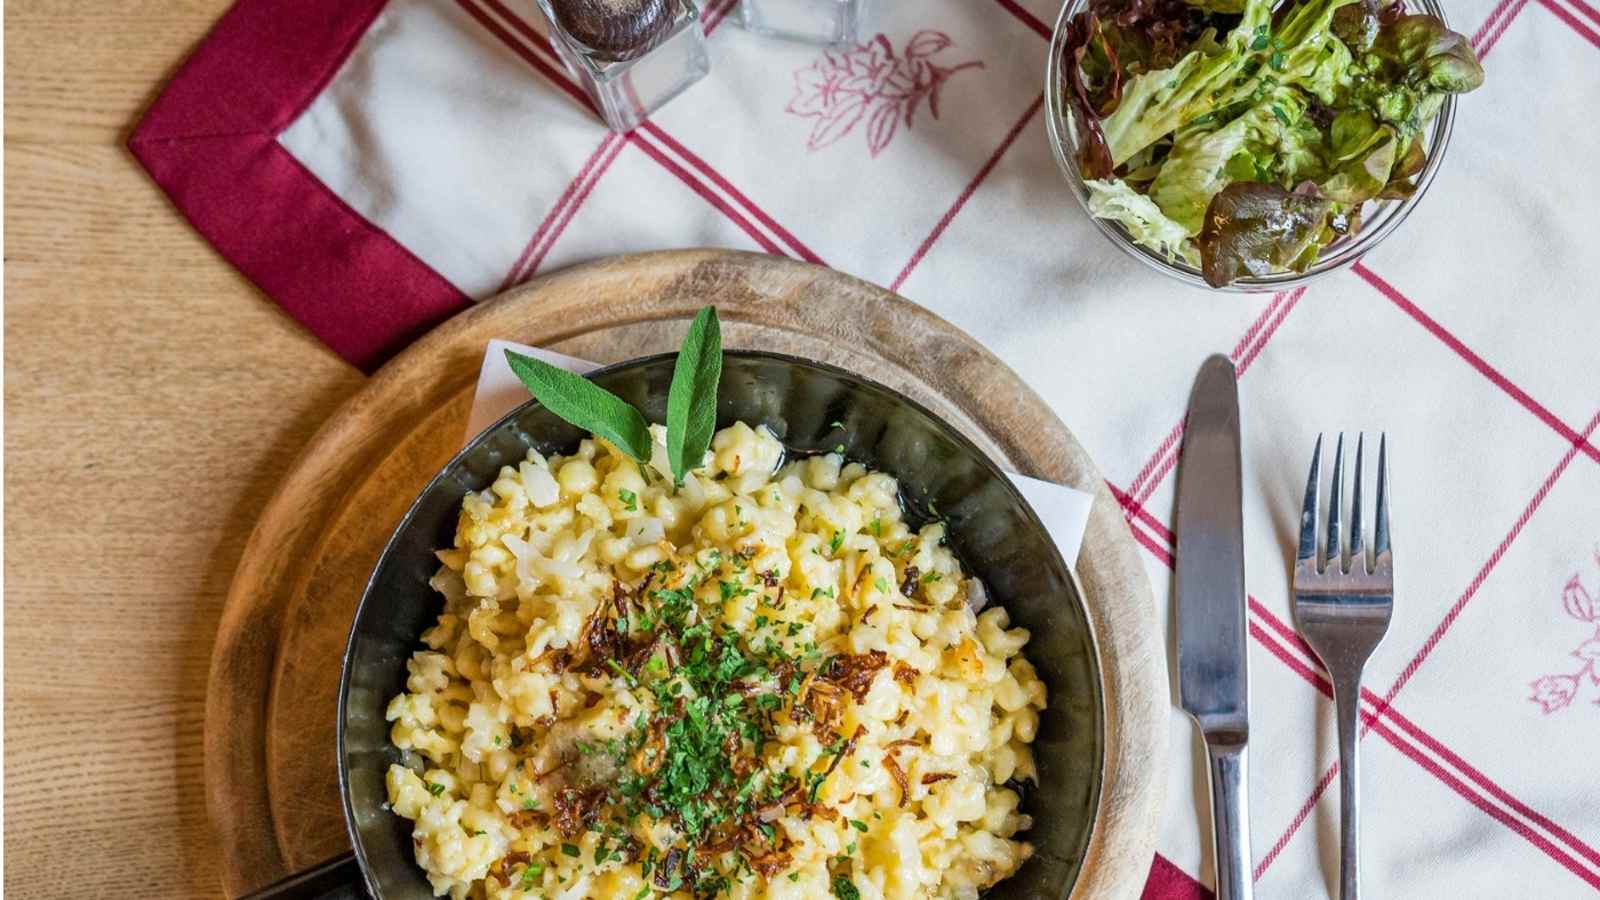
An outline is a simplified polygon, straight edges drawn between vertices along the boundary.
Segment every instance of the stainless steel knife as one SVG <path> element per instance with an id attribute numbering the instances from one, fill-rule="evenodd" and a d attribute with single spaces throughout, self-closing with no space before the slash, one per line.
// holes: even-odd
<path id="1" fill-rule="evenodd" d="M 1253 895 L 1248 819 L 1246 749 L 1248 735 L 1247 621 L 1242 528 L 1240 421 L 1235 369 L 1228 357 L 1216 354 L 1203 363 L 1191 392 L 1178 473 L 1176 600 L 1178 676 L 1181 706 L 1198 722 L 1208 753 L 1215 842 L 1217 900 L 1246 900 Z"/>

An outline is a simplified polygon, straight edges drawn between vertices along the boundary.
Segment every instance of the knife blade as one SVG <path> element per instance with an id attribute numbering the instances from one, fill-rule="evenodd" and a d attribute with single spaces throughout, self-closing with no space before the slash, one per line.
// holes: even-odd
<path id="1" fill-rule="evenodd" d="M 1206 744 L 1209 761 L 1215 843 L 1218 900 L 1247 900 L 1251 895 L 1246 756 L 1248 729 L 1247 613 L 1244 574 L 1240 419 L 1235 368 L 1227 356 L 1215 355 L 1204 361 L 1191 392 L 1178 473 L 1176 590 L 1177 652 L 1180 702 L 1184 710 L 1196 720 Z"/>

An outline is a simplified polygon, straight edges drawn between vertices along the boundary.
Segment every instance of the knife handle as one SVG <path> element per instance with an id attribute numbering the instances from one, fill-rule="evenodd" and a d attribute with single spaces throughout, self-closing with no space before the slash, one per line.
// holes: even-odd
<path id="1" fill-rule="evenodd" d="M 1253 873 L 1249 845 L 1249 823 L 1246 796 L 1247 774 L 1245 742 L 1235 742 L 1207 741 L 1209 760 L 1215 842 L 1216 900 L 1249 900 L 1252 896 Z"/>

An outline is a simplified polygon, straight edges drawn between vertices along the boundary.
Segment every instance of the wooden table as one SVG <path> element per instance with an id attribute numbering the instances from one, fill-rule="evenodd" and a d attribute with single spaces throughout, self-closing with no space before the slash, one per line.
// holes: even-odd
<path id="1" fill-rule="evenodd" d="M 5 531 L 5 890 L 8 896 L 217 896 L 222 890 L 202 793 L 202 715 L 209 655 L 225 590 L 258 509 L 311 433 L 364 379 L 300 328 L 213 252 L 176 213 L 123 147 L 127 134 L 168 77 L 228 5 L 226 0 L 14 0 L 5 7 Z"/>

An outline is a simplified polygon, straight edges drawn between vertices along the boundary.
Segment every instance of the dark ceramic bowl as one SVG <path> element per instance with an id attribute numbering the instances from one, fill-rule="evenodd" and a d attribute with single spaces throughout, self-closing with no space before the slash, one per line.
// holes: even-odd
<path id="1" fill-rule="evenodd" d="M 776 354 L 730 351 L 726 355 L 719 395 L 718 428 L 738 421 L 768 426 L 794 457 L 829 451 L 842 442 L 848 458 L 899 478 L 903 502 L 914 521 L 936 507 L 948 521 L 949 542 L 964 565 L 1033 637 L 1024 651 L 1050 692 L 1034 746 L 1040 784 L 1024 789 L 1023 810 L 1035 818 L 1027 838 L 1037 850 L 1020 872 L 988 892 L 993 897 L 1060 900 L 1070 895 L 1094 827 L 1104 752 L 1104 712 L 1096 651 L 1079 589 L 1046 530 L 1006 476 L 968 440 L 923 407 L 894 391 L 836 368 Z M 443 609 L 443 599 L 427 585 L 438 565 L 432 551 L 452 544 L 462 496 L 490 485 L 503 465 L 516 465 L 532 446 L 547 454 L 572 451 L 584 433 L 530 401 L 503 418 L 459 453 L 423 491 L 386 545 L 357 611 L 344 662 L 338 721 L 340 782 L 356 863 L 335 861 L 320 877 L 332 896 L 352 895 L 335 883 L 359 877 L 373 897 L 423 900 L 433 895 L 413 856 L 410 822 L 386 810 L 385 772 L 400 754 L 390 743 L 384 711 L 389 699 L 404 690 L 405 662 L 419 645 L 419 637 Z M 613 365 L 589 376 L 657 421 L 664 421 L 674 356 L 661 355 Z"/>

